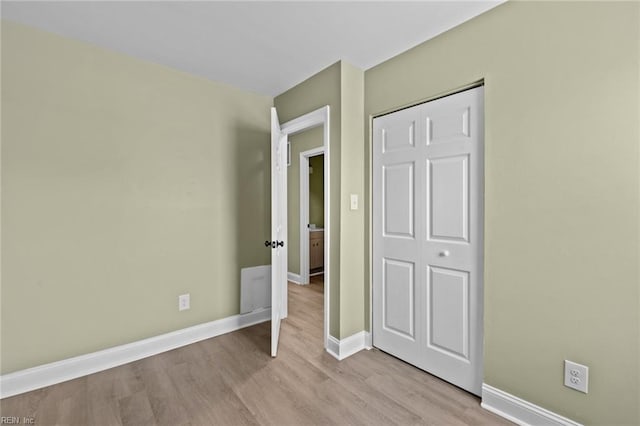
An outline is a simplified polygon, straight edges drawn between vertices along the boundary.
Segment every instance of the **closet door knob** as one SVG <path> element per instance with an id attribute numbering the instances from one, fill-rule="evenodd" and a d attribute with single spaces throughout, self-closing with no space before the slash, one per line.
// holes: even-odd
<path id="1" fill-rule="evenodd" d="M 440 251 L 439 254 L 440 257 L 448 257 L 450 254 L 451 253 L 447 250 L 442 250 L 444 251 Z"/>

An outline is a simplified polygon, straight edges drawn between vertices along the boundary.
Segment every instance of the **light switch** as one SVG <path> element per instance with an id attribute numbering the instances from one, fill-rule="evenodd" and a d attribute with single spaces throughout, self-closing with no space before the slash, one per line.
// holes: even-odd
<path id="1" fill-rule="evenodd" d="M 351 194 L 350 197 L 350 206 L 351 210 L 358 210 L 358 195 L 356 194 Z"/>

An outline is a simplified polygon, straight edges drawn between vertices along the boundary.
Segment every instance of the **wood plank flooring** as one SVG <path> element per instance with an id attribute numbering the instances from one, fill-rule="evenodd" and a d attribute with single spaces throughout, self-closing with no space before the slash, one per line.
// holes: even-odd
<path id="1" fill-rule="evenodd" d="M 6 399 L 0 401 L 0 416 L 34 417 L 36 425 L 333 425 L 506 425 L 511 423 L 482 409 L 478 398 L 378 350 L 362 351 L 340 362 L 325 352 L 322 345 L 323 325 L 323 276 L 317 276 L 308 287 L 289 283 L 289 317 L 283 321 L 278 357 L 270 358 L 270 323 L 261 324 L 88 376 Z"/>

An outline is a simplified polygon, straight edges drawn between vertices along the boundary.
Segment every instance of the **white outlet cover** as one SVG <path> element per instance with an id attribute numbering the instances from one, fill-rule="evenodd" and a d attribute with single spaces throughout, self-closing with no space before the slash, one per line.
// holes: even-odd
<path id="1" fill-rule="evenodd" d="M 565 359 L 564 378 L 564 385 L 566 386 L 584 393 L 588 393 L 588 367 Z"/>

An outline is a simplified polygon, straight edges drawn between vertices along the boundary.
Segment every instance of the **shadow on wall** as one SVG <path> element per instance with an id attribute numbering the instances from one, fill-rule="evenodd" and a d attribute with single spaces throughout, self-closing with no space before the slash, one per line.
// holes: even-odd
<path id="1" fill-rule="evenodd" d="M 235 139 L 232 158 L 232 165 L 235 169 L 237 188 L 229 188 L 235 196 L 231 198 L 235 201 L 232 211 L 236 213 L 235 220 L 235 237 L 236 263 L 240 266 L 236 272 L 237 282 L 237 292 L 238 308 L 240 304 L 240 268 L 270 264 L 271 251 L 264 247 L 264 240 L 270 240 L 271 216 L 270 133 L 260 128 L 245 126 L 238 126 L 235 130 Z"/>

